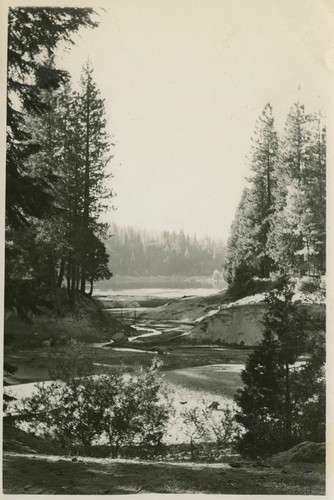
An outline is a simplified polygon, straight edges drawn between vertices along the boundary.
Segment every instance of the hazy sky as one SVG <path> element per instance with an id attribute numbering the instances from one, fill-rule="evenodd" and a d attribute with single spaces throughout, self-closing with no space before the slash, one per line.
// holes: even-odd
<path id="1" fill-rule="evenodd" d="M 76 79 L 88 55 L 95 72 L 95 79 L 106 101 L 110 130 L 116 142 L 112 167 L 115 177 L 111 181 L 117 193 L 114 203 L 118 209 L 108 215 L 109 220 L 146 229 L 184 230 L 202 235 L 218 236 L 226 240 L 248 171 L 247 156 L 255 122 L 267 102 L 272 102 L 279 131 L 291 105 L 299 98 L 309 111 L 328 106 L 330 95 L 330 79 L 334 69 L 333 2 L 325 0 L 109 0 L 106 12 L 101 12 L 99 29 L 82 31 L 75 47 L 59 61 Z"/>

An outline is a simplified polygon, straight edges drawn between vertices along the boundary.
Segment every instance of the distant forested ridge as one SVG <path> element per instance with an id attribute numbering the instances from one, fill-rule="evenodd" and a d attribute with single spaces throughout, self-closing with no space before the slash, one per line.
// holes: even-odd
<path id="1" fill-rule="evenodd" d="M 254 277 L 265 278 L 276 272 L 298 275 L 320 276 L 326 272 L 326 128 L 321 113 L 307 113 L 304 106 L 298 102 L 291 107 L 282 134 L 277 134 L 271 105 L 267 104 L 256 123 L 249 162 L 250 175 L 235 216 L 228 243 L 225 276 L 231 288 L 241 288 Z"/>
<path id="2" fill-rule="evenodd" d="M 208 237 L 202 238 L 187 235 L 182 231 L 178 232 L 148 232 L 129 227 L 120 227 L 114 224 L 111 228 L 112 237 L 107 240 L 106 249 L 110 256 L 109 267 L 116 275 L 179 275 L 188 276 L 192 275 L 209 276 L 216 270 L 221 271 L 223 267 L 225 258 L 225 248 L 222 242 Z"/>

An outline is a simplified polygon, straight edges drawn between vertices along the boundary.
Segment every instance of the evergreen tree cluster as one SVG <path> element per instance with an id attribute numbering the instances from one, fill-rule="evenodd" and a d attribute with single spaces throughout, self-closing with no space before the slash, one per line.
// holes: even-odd
<path id="1" fill-rule="evenodd" d="M 221 270 L 225 260 L 225 249 L 223 243 L 208 237 L 200 239 L 195 236 L 189 236 L 182 231 L 178 233 L 172 232 L 151 233 L 130 227 L 120 227 L 114 224 L 111 229 L 113 236 L 107 240 L 106 245 L 107 250 L 110 255 L 110 261 L 114 272 L 120 275 L 136 275 L 140 276 L 153 275 L 211 276 L 215 270 Z"/>
<path id="2" fill-rule="evenodd" d="M 243 388 L 238 390 L 235 398 L 239 409 L 236 419 L 245 429 L 238 443 L 240 451 L 247 455 L 255 457 L 266 455 L 288 449 L 303 441 L 324 442 L 326 435 L 325 343 L 325 310 L 317 314 L 292 302 L 293 287 L 286 276 L 281 276 L 277 283 L 277 288 L 267 295 L 263 338 L 248 358 L 245 369 L 242 373 Z M 301 354 L 305 356 L 300 366 L 296 363 Z"/>
<path id="3" fill-rule="evenodd" d="M 8 47 L 8 88 L 6 194 L 6 305 L 23 311 L 27 302 L 34 303 L 33 296 L 44 290 L 52 293 L 55 308 L 59 310 L 58 288 L 66 281 L 69 297 L 73 301 L 77 290 L 86 291 L 86 284 L 90 283 L 90 295 L 95 280 L 112 276 L 107 266 L 108 258 L 103 240 L 107 227 L 99 222 L 99 217 L 112 193 L 105 188 L 107 166 L 110 159 L 110 140 L 107 134 L 104 101 L 94 81 L 89 62 L 84 66 L 79 85 L 73 89 L 68 74 L 56 68 L 54 61 L 55 50 L 60 44 L 71 43 L 73 35 L 80 27 L 96 27 L 92 9 L 76 8 L 11 8 L 9 12 Z"/>
<path id="4" fill-rule="evenodd" d="M 301 275 L 320 275 L 325 273 L 326 249 L 325 232 L 326 224 L 326 129 L 321 113 L 310 114 L 306 112 L 304 106 L 298 102 L 292 106 L 288 115 L 283 132 L 280 136 L 275 127 L 273 111 L 271 105 L 267 104 L 256 123 L 249 164 L 251 174 L 237 210 L 228 245 L 225 270 L 228 283 L 232 289 L 239 290 L 254 277 L 268 278 L 271 272 L 288 272 Z"/>

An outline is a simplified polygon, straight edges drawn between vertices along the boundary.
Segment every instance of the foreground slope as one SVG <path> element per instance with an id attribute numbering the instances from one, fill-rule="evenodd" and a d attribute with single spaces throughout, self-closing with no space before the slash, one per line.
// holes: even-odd
<path id="1" fill-rule="evenodd" d="M 325 472 L 323 464 L 300 463 L 287 464 L 278 468 L 270 467 L 257 463 L 237 463 L 233 466 L 222 463 L 209 464 L 180 462 L 164 462 L 104 459 L 85 457 L 69 457 L 47 440 L 33 437 L 8 425 L 4 425 L 3 490 L 5 494 L 110 494 L 157 493 L 203 493 L 226 494 L 296 494 L 321 495 L 325 490 Z"/>

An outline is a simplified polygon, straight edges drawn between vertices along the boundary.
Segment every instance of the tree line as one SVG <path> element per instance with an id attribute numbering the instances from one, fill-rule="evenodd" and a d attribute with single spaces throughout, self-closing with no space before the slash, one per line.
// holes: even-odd
<path id="1" fill-rule="evenodd" d="M 107 132 L 104 100 L 94 80 L 92 70 L 89 63 L 84 64 L 79 85 L 73 85 L 68 73 L 57 68 L 54 61 L 57 47 L 61 44 L 71 45 L 74 34 L 82 27 L 92 28 L 97 26 L 93 9 L 73 8 L 10 8 L 8 21 L 7 153 L 6 176 L 6 307 L 22 308 L 22 304 L 43 290 L 52 290 L 55 308 L 59 310 L 58 289 L 66 283 L 69 299 L 74 302 L 76 291 L 92 294 L 94 280 L 110 277 L 108 258 L 103 240 L 107 227 L 99 222 L 99 216 L 107 207 L 112 194 L 111 190 L 106 188 L 107 170 L 110 157 L 111 140 Z"/>
<path id="2" fill-rule="evenodd" d="M 192 275 L 211 276 L 216 269 L 221 270 L 224 264 L 225 256 L 225 249 L 223 243 L 208 237 L 200 238 L 186 234 L 182 231 L 178 232 L 149 232 L 129 227 L 120 227 L 114 224 L 111 228 L 112 237 L 108 238 L 106 242 L 106 247 L 110 257 L 110 265 L 115 273 L 122 275 L 179 275 L 188 276 Z"/>
<path id="3" fill-rule="evenodd" d="M 326 128 L 321 113 L 307 113 L 303 104 L 297 102 L 290 109 L 282 134 L 277 133 L 272 106 L 267 104 L 257 121 L 252 139 L 252 146 L 249 164 L 251 174 L 242 195 L 232 227 L 227 249 L 226 278 L 231 288 L 240 289 L 253 277 L 268 278 L 272 272 L 282 271 L 300 275 L 320 275 L 325 273 L 326 264 Z"/>
<path id="4" fill-rule="evenodd" d="M 262 339 L 249 356 L 242 374 L 243 388 L 238 390 L 235 399 L 238 406 L 236 420 L 245 429 L 238 441 L 238 448 L 243 454 L 254 457 L 264 456 L 287 449 L 303 441 L 325 442 L 326 403 L 325 392 L 325 305 L 308 308 L 294 301 L 294 290 L 296 277 L 311 277 L 301 282 L 299 289 L 325 295 L 319 287 L 319 278 L 326 273 L 326 128 L 321 113 L 307 113 L 303 105 L 297 102 L 290 108 L 282 134 L 277 133 L 271 104 L 267 104 L 256 123 L 249 162 L 250 174 L 234 219 L 228 244 L 225 271 L 230 293 L 235 296 L 250 294 L 257 290 L 255 278 L 270 281 L 273 289 L 265 295 L 266 306 L 263 321 L 264 329 Z"/>

